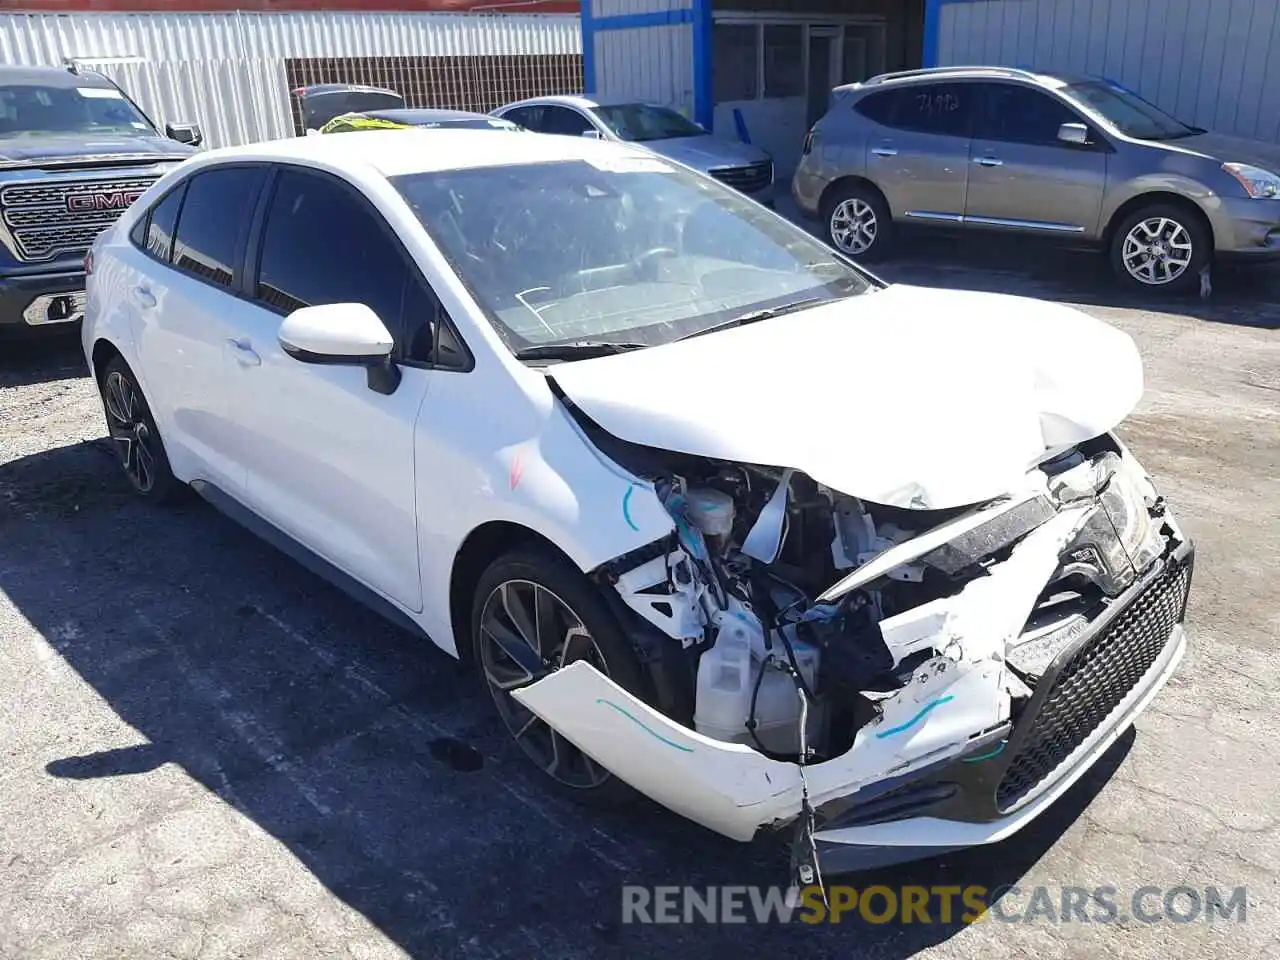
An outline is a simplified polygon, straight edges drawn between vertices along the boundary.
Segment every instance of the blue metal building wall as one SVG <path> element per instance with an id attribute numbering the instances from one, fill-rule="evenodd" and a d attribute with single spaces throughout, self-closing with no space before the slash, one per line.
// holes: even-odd
<path id="1" fill-rule="evenodd" d="M 581 21 L 583 52 L 584 89 L 587 94 L 635 96 L 685 107 L 682 94 L 687 85 L 692 118 L 711 130 L 713 115 L 712 54 L 712 0 L 584 0 Z M 668 76 L 660 76 L 652 70 L 653 61 L 662 58 L 669 64 Z M 601 70 L 602 57 L 607 54 L 614 58 L 608 71 Z M 610 38 L 620 35 L 627 37 L 627 44 L 612 45 Z"/>
<path id="2" fill-rule="evenodd" d="M 927 0 L 923 58 L 925 66 L 982 63 L 1103 76 L 1135 91 L 1186 122 L 1218 131 L 1270 142 L 1280 141 L 1280 100 L 1272 94 L 1280 87 L 1280 0 Z"/>

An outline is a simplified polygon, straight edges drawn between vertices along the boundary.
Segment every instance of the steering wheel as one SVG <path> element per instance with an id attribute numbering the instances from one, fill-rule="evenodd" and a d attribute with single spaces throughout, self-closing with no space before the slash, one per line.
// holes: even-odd
<path id="1" fill-rule="evenodd" d="M 652 271 L 650 265 L 659 257 L 676 257 L 680 255 L 677 250 L 668 246 L 656 246 L 646 250 L 639 254 L 633 259 L 633 263 L 638 267 L 641 273 L 647 275 Z"/>

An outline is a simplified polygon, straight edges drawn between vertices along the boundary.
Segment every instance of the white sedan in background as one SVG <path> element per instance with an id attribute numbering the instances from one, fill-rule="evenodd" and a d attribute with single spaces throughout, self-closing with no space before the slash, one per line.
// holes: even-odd
<path id="1" fill-rule="evenodd" d="M 440 130 L 303 138 L 204 153 L 161 179 L 92 248 L 83 341 L 125 476 L 139 495 L 160 502 L 190 488 L 367 602 L 477 668 L 516 744 L 561 788 L 581 798 L 624 803 L 637 791 L 730 838 L 795 824 L 797 879 L 919 856 L 1006 838 L 1042 812 L 1126 729 L 1179 663 L 1194 548 L 1113 430 L 1142 395 L 1140 357 L 1127 335 L 1065 306 L 1000 296 L 889 286 L 730 187 L 634 146 L 581 138 Z"/>

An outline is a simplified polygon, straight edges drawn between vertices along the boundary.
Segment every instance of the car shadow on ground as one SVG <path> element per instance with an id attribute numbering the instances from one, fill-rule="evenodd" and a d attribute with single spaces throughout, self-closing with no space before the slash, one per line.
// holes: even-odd
<path id="1" fill-rule="evenodd" d="M 16 335 L 0 329 L 0 388 L 24 386 L 87 375 L 88 370 L 81 348 L 78 328 L 74 329 L 43 331 L 38 335 Z"/>
<path id="2" fill-rule="evenodd" d="M 144 792 L 148 771 L 173 763 L 275 838 L 328 888 L 414 957 L 460 957 L 478 943 L 488 956 L 664 955 L 693 960 L 731 950 L 741 956 L 783 956 L 800 947 L 806 957 L 905 957 L 957 934 L 961 921 L 871 924 L 851 913 L 838 925 L 642 925 L 622 923 L 622 885 L 785 885 L 788 850 L 778 839 L 737 845 L 649 805 L 626 814 L 593 812 L 550 792 L 509 742 L 484 694 L 464 666 L 378 618 L 198 501 L 167 509 L 139 503 L 126 490 L 108 448 L 96 441 L 76 443 L 0 465 L 0 591 L 116 713 L 148 741 L 144 745 L 82 754 L 41 756 L 30 774 L 75 781 L 130 776 Z M 1017 882 L 1080 814 L 1124 758 L 1131 734 L 1045 815 L 1015 838 L 996 846 L 829 882 L 1000 887 Z"/>

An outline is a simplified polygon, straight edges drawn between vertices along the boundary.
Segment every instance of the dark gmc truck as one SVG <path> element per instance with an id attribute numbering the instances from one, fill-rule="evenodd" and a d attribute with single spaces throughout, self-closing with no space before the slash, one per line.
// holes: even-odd
<path id="1" fill-rule="evenodd" d="M 169 124 L 163 134 L 124 91 L 103 75 L 69 68 L 0 66 L 0 333 L 78 322 L 84 310 L 84 256 L 94 239 L 163 173 L 195 152 L 203 137 L 194 124 Z"/>

